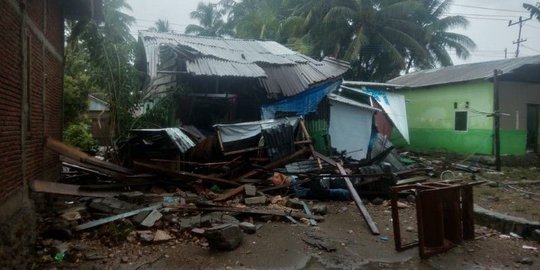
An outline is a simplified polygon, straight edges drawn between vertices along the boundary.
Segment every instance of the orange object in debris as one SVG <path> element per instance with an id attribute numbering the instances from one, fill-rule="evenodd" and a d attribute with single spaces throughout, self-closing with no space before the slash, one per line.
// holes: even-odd
<path id="1" fill-rule="evenodd" d="M 290 180 L 289 177 L 283 174 L 276 172 L 275 171 L 272 177 L 272 181 L 275 186 L 279 186 L 286 185 L 290 184 Z"/>

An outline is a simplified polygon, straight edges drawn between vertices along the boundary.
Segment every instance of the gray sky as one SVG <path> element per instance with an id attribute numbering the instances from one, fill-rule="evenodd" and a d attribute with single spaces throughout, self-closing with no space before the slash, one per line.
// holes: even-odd
<path id="1" fill-rule="evenodd" d="M 523 3 L 535 4 L 538 0 L 456 0 L 447 15 L 463 15 L 471 22 L 467 29 L 457 29 L 453 32 L 465 34 L 472 38 L 477 43 L 477 49 L 472 52 L 472 57 L 464 61 L 454 57 L 456 64 L 477 62 L 501 59 L 505 56 L 503 49 L 508 48 L 508 57 L 514 57 L 516 46 L 511 43 L 517 39 L 519 24 L 508 28 L 508 20 L 516 21 L 521 16 L 528 18 L 527 12 L 522 7 Z M 157 19 L 168 19 L 172 29 L 182 34 L 185 27 L 191 23 L 197 23 L 189 18 L 189 13 L 195 9 L 200 0 L 127 0 L 133 9 L 132 15 L 138 20 L 131 33 L 136 36 L 137 31 L 150 28 Z M 522 29 L 522 38 L 529 40 L 524 43 L 520 50 L 520 56 L 527 56 L 540 54 L 540 22 L 534 19 L 526 22 Z M 201 2 L 218 2 L 216 0 Z"/>

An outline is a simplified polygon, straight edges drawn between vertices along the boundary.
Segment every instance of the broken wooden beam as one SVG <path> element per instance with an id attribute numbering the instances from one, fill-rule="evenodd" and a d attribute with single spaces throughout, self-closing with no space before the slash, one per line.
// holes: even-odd
<path id="1" fill-rule="evenodd" d="M 222 194 L 213 200 L 214 201 L 216 202 L 225 201 L 234 197 L 241 193 L 245 190 L 245 185 L 242 185 L 240 186 Z"/>
<path id="2" fill-rule="evenodd" d="M 290 216 L 294 218 L 302 218 L 313 219 L 317 221 L 323 221 L 325 217 L 317 215 L 309 215 L 301 212 L 289 211 L 272 210 L 262 209 L 238 208 L 239 207 L 209 207 L 179 206 L 175 206 L 171 209 L 175 209 L 189 211 L 196 211 L 213 212 L 217 211 L 222 212 L 231 212 L 247 214 L 262 215 L 269 215 L 287 217 L 285 216 Z"/>
<path id="3" fill-rule="evenodd" d="M 379 235 L 380 233 L 376 225 L 369 214 L 361 199 L 349 178 L 348 179 L 347 174 L 343 167 L 337 162 L 315 151 L 314 155 L 324 161 L 338 168 L 339 171 L 345 181 L 350 192 L 353 198 L 363 217 L 371 231 L 375 235 Z"/>
<path id="4" fill-rule="evenodd" d="M 291 155 L 272 162 L 262 167 L 265 170 L 269 170 L 282 166 L 295 159 L 303 155 L 310 150 L 304 147 L 302 148 Z M 260 173 L 260 170 L 253 170 L 249 172 L 237 178 L 239 180 L 252 177 Z"/>
<path id="5" fill-rule="evenodd" d="M 74 147 L 65 144 L 59 141 L 49 137 L 46 137 L 46 147 L 51 150 L 61 155 L 80 162 L 88 164 L 93 165 L 93 169 L 96 170 L 96 167 L 105 169 L 110 172 L 110 171 L 114 171 L 123 175 L 129 175 L 135 173 L 131 170 L 123 167 L 109 162 L 103 161 L 93 157 L 82 151 Z"/>
<path id="6" fill-rule="evenodd" d="M 240 184 L 236 182 L 224 179 L 211 176 L 182 171 L 177 171 L 171 170 L 154 165 L 138 161 L 133 161 L 134 166 L 138 167 L 142 169 L 151 171 L 155 173 L 165 175 L 174 178 L 190 178 L 193 180 L 198 180 L 198 179 L 209 182 L 220 184 L 224 184 L 232 186 L 239 186 Z"/>
<path id="7" fill-rule="evenodd" d="M 161 205 L 154 205 L 156 206 L 151 206 L 131 211 L 116 215 L 96 220 L 85 223 L 79 225 L 74 228 L 77 231 L 83 230 L 91 228 L 108 223 L 121 219 L 137 215 L 141 212 L 147 211 L 151 211 L 157 209 L 161 207 Z"/>
<path id="8" fill-rule="evenodd" d="M 370 215 L 357 192 L 352 183 L 348 177 L 346 177 L 347 174 L 341 164 L 337 163 L 336 162 L 336 166 L 341 174 L 345 177 L 342 178 L 344 179 L 351 194 L 355 202 L 363 217 L 371 231 L 373 235 L 379 235 L 380 233 L 375 223 L 372 219 Z"/>

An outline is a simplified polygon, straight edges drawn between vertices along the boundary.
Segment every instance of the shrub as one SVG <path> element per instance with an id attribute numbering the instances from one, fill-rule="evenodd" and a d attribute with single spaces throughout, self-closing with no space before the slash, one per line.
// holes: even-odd
<path id="1" fill-rule="evenodd" d="M 97 144 L 96 140 L 92 137 L 91 129 L 87 119 L 81 119 L 83 120 L 76 121 L 70 124 L 65 130 L 63 135 L 64 137 L 64 142 L 70 145 L 78 147 L 84 151 L 97 151 Z"/>

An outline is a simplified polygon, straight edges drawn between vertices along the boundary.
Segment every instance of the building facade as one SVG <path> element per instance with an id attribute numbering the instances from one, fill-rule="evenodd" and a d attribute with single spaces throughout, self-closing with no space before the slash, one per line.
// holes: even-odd
<path id="1" fill-rule="evenodd" d="M 540 56 L 526 57 L 463 65 L 419 72 L 405 75 L 388 82 L 404 86 L 400 91 L 407 99 L 407 113 L 410 135 L 410 145 L 400 144 L 414 150 L 422 150 L 464 153 L 494 154 L 494 125 L 495 99 L 498 97 L 500 117 L 501 154 L 510 155 L 523 155 L 530 151 L 539 153 L 540 73 Z M 496 97 L 494 78 L 494 70 L 501 72 L 497 79 L 498 93 Z M 398 143 L 400 138 L 395 138 Z"/>

